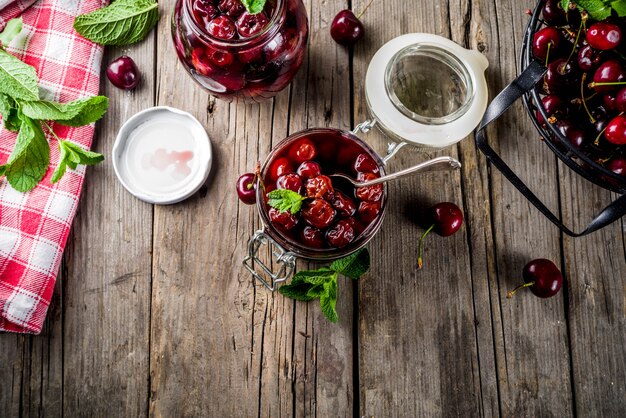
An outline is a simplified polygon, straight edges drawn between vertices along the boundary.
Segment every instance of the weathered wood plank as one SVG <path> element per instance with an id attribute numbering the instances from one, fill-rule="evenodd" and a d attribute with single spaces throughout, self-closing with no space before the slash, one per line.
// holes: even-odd
<path id="1" fill-rule="evenodd" d="M 359 340 L 360 416 L 459 416 L 478 415 L 482 409 L 480 376 L 478 362 L 469 250 L 465 235 L 468 230 L 444 239 L 435 235 L 428 238 L 423 271 L 417 271 L 417 241 L 423 230 L 415 225 L 423 221 L 423 210 L 440 201 L 453 201 L 464 207 L 460 184 L 461 177 L 458 172 L 419 176 L 389 184 L 390 200 L 384 226 L 370 246 L 373 256 L 372 275 L 359 283 Z M 367 40 L 356 47 L 354 58 L 355 122 L 369 117 L 362 86 L 369 60 L 379 46 L 393 37 L 409 32 L 428 32 L 450 37 L 450 10 L 447 3 L 425 2 L 411 3 L 412 13 L 408 12 L 405 3 L 374 2 L 363 19 L 367 28 Z M 403 151 L 391 162 L 391 170 L 407 167 L 428 157 L 413 150 Z M 382 151 L 386 142 L 379 132 L 371 132 L 365 138 Z M 365 6 L 366 0 L 353 3 L 357 11 Z M 457 156 L 456 148 L 437 154 Z"/>
<path id="2" fill-rule="evenodd" d="M 577 416 L 623 416 L 626 411 L 626 329 L 625 297 L 626 293 L 626 248 L 624 238 L 624 224 L 622 220 L 589 236 L 575 239 L 568 237 L 564 238 L 564 272 L 567 286 L 569 335 L 576 411 Z M 616 196 L 591 184 L 560 163 L 562 207 L 564 222 L 577 230 L 582 230 L 597 213 Z"/>
<path id="3" fill-rule="evenodd" d="M 116 179 L 110 157 L 114 140 L 121 124 L 136 112 L 152 105 L 154 101 L 155 38 L 152 33 L 144 42 L 123 50 L 135 59 L 142 74 L 142 84 L 132 93 L 119 90 L 111 85 L 106 78 L 102 77 L 101 92 L 110 98 L 110 107 L 104 119 L 97 126 L 94 148 L 106 156 L 105 162 L 89 170 L 70 239 L 64 256 L 63 311 L 62 325 L 58 330 L 63 332 L 63 414 L 69 416 L 138 416 L 147 414 L 148 384 L 148 352 L 151 276 L 152 207 L 130 195 Z M 105 55 L 103 66 L 121 54 L 122 50 L 110 48 Z"/>

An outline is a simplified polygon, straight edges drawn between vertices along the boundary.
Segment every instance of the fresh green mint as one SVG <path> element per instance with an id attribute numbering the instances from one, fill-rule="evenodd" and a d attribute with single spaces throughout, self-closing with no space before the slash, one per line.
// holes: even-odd
<path id="1" fill-rule="evenodd" d="M 21 32 L 23 25 L 23 21 L 21 17 L 15 18 L 8 21 L 4 29 L 0 35 L 0 46 L 5 47 L 10 44 L 11 41 Z"/>
<path id="2" fill-rule="evenodd" d="M 279 293 L 285 296 L 296 300 L 305 301 L 310 301 L 316 299 L 320 299 L 320 306 L 322 311 L 328 320 L 334 323 L 338 322 L 338 315 L 336 309 L 338 283 L 337 282 L 338 274 L 341 274 L 352 279 L 358 279 L 368 271 L 370 266 L 370 257 L 368 249 L 364 248 L 359 250 L 351 255 L 334 262 L 328 267 L 323 267 L 317 270 L 313 270 L 301 271 L 295 274 L 292 280 L 289 284 L 283 285 L 279 288 Z"/>
<path id="3" fill-rule="evenodd" d="M 574 5 L 580 9 L 586 11 L 593 20 L 602 20 L 608 18 L 611 14 L 613 9 L 620 17 L 626 16 L 626 0 L 569 0 L 561 0 L 561 5 L 563 10 L 567 10 Z"/>
<path id="4" fill-rule="evenodd" d="M 257 14 L 263 11 L 264 7 L 266 3 L 266 0 L 241 0 L 242 3 L 246 9 L 248 13 L 253 14 Z"/>
<path id="5" fill-rule="evenodd" d="M 6 163 L 0 166 L 0 176 L 6 176 L 9 183 L 14 189 L 23 192 L 33 189 L 46 174 L 50 160 L 50 146 L 44 133 L 43 126 L 57 139 L 60 151 L 59 164 L 52 177 L 52 183 L 57 182 L 63 175 L 67 168 L 76 169 L 78 164 L 93 165 L 103 160 L 103 155 L 82 149 L 78 144 L 58 138 L 46 121 L 54 121 L 61 125 L 77 127 L 92 123 L 101 118 L 108 108 L 108 99 L 102 95 L 65 103 L 59 103 L 40 100 L 35 69 L 11 55 L 0 47 L 0 115 L 5 128 L 18 133 L 14 147 Z M 5 45 L 17 36 L 22 26 L 21 20 L 11 20 L 0 35 L 0 42 Z"/>
<path id="6" fill-rule="evenodd" d="M 268 198 L 268 205 L 282 212 L 290 212 L 294 215 L 299 212 L 306 197 L 287 189 L 276 189 L 267 194 Z"/>
<path id="7" fill-rule="evenodd" d="M 108 6 L 77 17 L 74 22 L 74 28 L 82 36 L 101 45 L 128 45 L 143 40 L 156 24 L 159 18 L 158 4 L 153 0 L 117 0 Z"/>

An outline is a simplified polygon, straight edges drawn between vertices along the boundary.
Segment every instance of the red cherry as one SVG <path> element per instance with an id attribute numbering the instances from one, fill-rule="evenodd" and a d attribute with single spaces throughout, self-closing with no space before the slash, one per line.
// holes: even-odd
<path id="1" fill-rule="evenodd" d="M 375 202 L 367 202 L 365 201 L 360 203 L 358 210 L 357 210 L 360 220 L 365 223 L 368 224 L 374 221 L 379 215 L 381 211 L 381 201 Z"/>
<path id="2" fill-rule="evenodd" d="M 345 221 L 349 223 L 352 227 L 354 231 L 356 236 L 360 235 L 365 229 L 365 226 L 355 218 L 354 217 L 350 217 L 345 219 Z"/>
<path id="3" fill-rule="evenodd" d="M 197 23 L 204 23 L 205 25 L 219 14 L 219 11 L 213 4 L 210 0 L 194 0 L 192 8 L 192 12 Z"/>
<path id="4" fill-rule="evenodd" d="M 446 237 L 451 235 L 460 229 L 463 221 L 463 214 L 461 210 L 456 204 L 449 202 L 442 202 L 432 206 L 429 210 L 429 216 L 432 224 L 424 233 L 419 240 L 418 253 L 418 268 L 421 269 L 423 264 L 423 260 L 422 256 L 423 252 L 423 242 L 426 236 L 433 230 L 441 236 Z"/>
<path id="5" fill-rule="evenodd" d="M 346 9 L 339 12 L 332 21 L 330 32 L 332 38 L 338 43 L 345 46 L 352 46 L 364 36 L 364 27 L 360 20 L 357 18 L 351 10 Z"/>
<path id="6" fill-rule="evenodd" d="M 355 194 L 358 199 L 364 201 L 372 202 L 376 202 L 380 200 L 383 194 L 383 188 L 382 184 L 378 184 L 372 186 L 360 187 L 356 189 Z M 367 181 L 373 180 L 380 177 L 377 174 L 369 172 L 370 173 L 358 173 L 357 180 L 362 182 Z"/>
<path id="7" fill-rule="evenodd" d="M 355 172 L 360 173 L 369 172 L 378 173 L 379 169 L 378 165 L 376 163 L 370 155 L 364 153 L 360 153 L 355 159 L 353 167 Z"/>
<path id="8" fill-rule="evenodd" d="M 325 243 L 324 242 L 324 238 L 322 233 L 320 229 L 310 226 L 305 226 L 302 230 L 300 234 L 300 238 L 306 246 L 314 248 L 323 248 Z"/>
<path id="9" fill-rule="evenodd" d="M 214 64 L 220 67 L 225 67 L 231 65 L 234 61 L 234 55 L 231 53 L 223 50 L 217 49 L 211 47 L 207 47 L 205 53 L 207 58 Z"/>
<path id="10" fill-rule="evenodd" d="M 517 290 L 527 287 L 537 296 L 543 298 L 551 297 L 557 294 L 562 286 L 563 278 L 561 272 L 552 261 L 545 259 L 535 259 L 526 264 L 522 273 L 524 284 L 507 293 L 507 298 L 511 298 Z"/>
<path id="11" fill-rule="evenodd" d="M 589 45 L 584 45 L 579 51 L 577 55 L 577 59 L 579 68 L 584 71 L 590 71 L 602 62 L 604 58 L 606 53 L 602 51 L 595 50 Z"/>
<path id="12" fill-rule="evenodd" d="M 214 72 L 213 68 L 207 63 L 207 58 L 205 54 L 205 49 L 199 47 L 193 49 L 191 53 L 191 58 L 193 66 L 200 75 L 208 76 Z"/>
<path id="13" fill-rule="evenodd" d="M 606 167 L 608 169 L 616 174 L 626 177 L 626 157 L 624 157 L 619 156 L 613 158 L 608 162 Z"/>
<path id="14" fill-rule="evenodd" d="M 614 107 L 620 112 L 626 112 L 626 87 L 622 87 L 614 97 Z M 610 100 L 608 99 L 607 98 L 608 94 L 603 97 L 608 101 Z"/>
<path id="15" fill-rule="evenodd" d="M 236 26 L 240 36 L 244 38 L 251 37 L 261 32 L 267 25 L 269 21 L 267 17 L 263 12 L 256 14 L 252 14 L 245 12 L 240 15 L 236 22 Z"/>
<path id="16" fill-rule="evenodd" d="M 140 83 L 140 75 L 136 65 L 130 57 L 123 55 L 110 63 L 106 71 L 108 79 L 110 80 L 113 85 L 121 89 L 130 90 L 135 88 Z"/>
<path id="17" fill-rule="evenodd" d="M 335 225 L 328 229 L 326 234 L 326 238 L 329 244 L 334 247 L 341 248 L 347 245 L 353 241 L 355 237 L 354 231 L 352 227 L 349 223 L 344 220 L 339 220 Z"/>
<path id="18" fill-rule="evenodd" d="M 314 199 L 304 203 L 302 211 L 302 216 L 306 222 L 315 227 L 322 229 L 327 228 L 332 222 L 336 214 L 336 212 L 328 202 L 322 199 Z"/>
<path id="19" fill-rule="evenodd" d="M 271 181 L 277 181 L 279 177 L 285 174 L 293 172 L 291 164 L 287 158 L 282 157 L 275 160 L 272 164 L 269 170 L 269 176 Z"/>
<path id="20" fill-rule="evenodd" d="M 306 138 L 302 138 L 296 142 L 292 145 L 289 151 L 289 158 L 293 161 L 297 163 L 301 163 L 315 159 L 317 155 L 317 151 L 315 146 L 312 141 Z"/>
<path id="21" fill-rule="evenodd" d="M 586 34 L 586 38 L 590 46 L 598 50 L 607 50 L 615 48 L 621 42 L 621 32 L 619 27 L 615 24 L 604 22 L 597 22 L 590 26 Z"/>
<path id="22" fill-rule="evenodd" d="M 237 181 L 236 188 L 239 199 L 244 203 L 250 205 L 256 203 L 256 190 L 255 186 L 256 180 L 256 175 L 252 173 L 247 173 L 242 175 L 241 175 Z"/>
<path id="23" fill-rule="evenodd" d="M 549 116 L 553 116 L 559 112 L 563 112 L 566 108 L 566 103 L 558 96 L 553 94 L 544 96 L 541 101 L 546 112 Z M 536 115 L 538 121 L 541 125 L 545 125 L 545 121 L 540 112 L 537 110 Z"/>
<path id="24" fill-rule="evenodd" d="M 535 33 L 533 40 L 532 51 L 534 56 L 539 60 L 544 61 L 548 55 L 556 57 L 555 53 L 561 41 L 561 33 L 558 29 L 548 26 L 550 27 L 545 27 Z"/>
<path id="25" fill-rule="evenodd" d="M 607 140 L 612 143 L 618 145 L 622 145 L 626 144 L 626 116 L 622 115 L 618 115 L 609 122 L 607 126 L 604 134 Z"/>
<path id="26" fill-rule="evenodd" d="M 593 79 L 593 83 L 616 83 L 624 81 L 626 75 L 620 62 L 615 59 L 610 59 L 601 64 L 594 73 Z M 619 85 L 592 85 L 597 92 L 608 92 L 619 89 Z"/>
<path id="27" fill-rule="evenodd" d="M 286 211 L 282 212 L 274 208 L 270 208 L 268 212 L 269 213 L 270 221 L 276 226 L 280 228 L 285 230 L 289 230 L 295 227 L 298 221 L 297 217 L 290 212 Z"/>
<path id="28" fill-rule="evenodd" d="M 342 192 L 337 189 L 332 195 L 330 199 L 330 204 L 336 209 L 339 216 L 345 218 L 353 216 L 356 211 L 356 206 L 354 202 Z"/>
<path id="29" fill-rule="evenodd" d="M 276 180 L 276 185 L 278 189 L 287 189 L 293 191 L 297 193 L 301 193 L 302 185 L 302 179 L 298 175 L 293 173 L 289 173 L 281 176 Z"/>
<path id="30" fill-rule="evenodd" d="M 319 164 L 315 162 L 306 161 L 299 166 L 297 170 L 298 175 L 304 179 L 306 179 L 319 176 L 321 173 L 321 168 Z"/>
<path id="31" fill-rule="evenodd" d="M 306 193 L 307 197 L 312 198 L 321 198 L 325 197 L 328 193 L 334 191 L 331 180 L 329 177 L 322 175 L 316 177 L 308 179 L 306 183 Z"/>
<path id="32" fill-rule="evenodd" d="M 211 35 L 219 39 L 228 40 L 235 38 L 236 34 L 237 34 L 236 27 L 232 20 L 225 15 L 220 15 L 209 22 L 206 28 L 207 32 Z"/>
<path id="33" fill-rule="evenodd" d="M 243 13 L 245 9 L 243 5 L 240 0 L 221 0 L 218 5 L 219 9 L 225 14 L 233 18 L 236 18 Z"/>

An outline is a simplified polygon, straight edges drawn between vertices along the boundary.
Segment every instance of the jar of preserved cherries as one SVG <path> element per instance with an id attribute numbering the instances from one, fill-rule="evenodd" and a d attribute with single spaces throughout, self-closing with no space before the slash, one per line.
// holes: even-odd
<path id="1" fill-rule="evenodd" d="M 224 100 L 243 99 L 247 101 L 258 101 L 272 97 L 287 86 L 295 76 L 303 61 L 308 35 L 308 20 L 302 0 L 268 0 L 260 13 L 250 14 L 239 0 L 177 0 L 172 19 L 172 35 L 178 56 L 186 69 L 197 82 L 212 94 Z"/>

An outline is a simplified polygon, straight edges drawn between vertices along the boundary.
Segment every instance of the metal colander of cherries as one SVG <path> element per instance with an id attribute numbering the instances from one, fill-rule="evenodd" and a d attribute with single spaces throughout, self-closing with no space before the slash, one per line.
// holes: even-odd
<path id="1" fill-rule="evenodd" d="M 565 10 L 559 0 L 549 0 L 541 3 L 541 18 L 536 22 L 539 29 L 534 32 L 530 50 L 534 58 L 546 65 L 547 71 L 538 86 L 541 104 L 536 103 L 536 121 L 547 140 L 551 141 L 575 163 L 574 168 L 586 177 L 605 187 L 619 191 L 626 188 L 626 105 L 626 17 L 618 17 L 615 12 L 604 20 L 594 20 L 584 11 L 572 6 Z M 540 109 L 546 112 L 547 121 Z"/>

